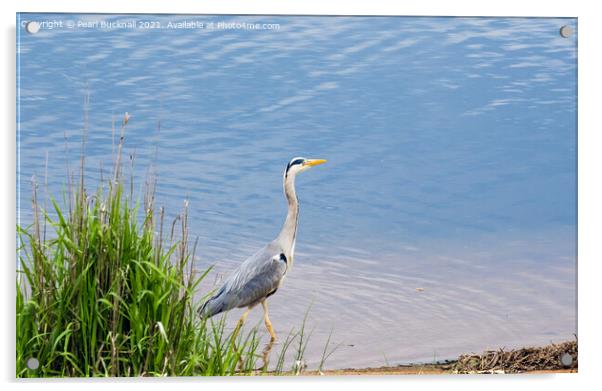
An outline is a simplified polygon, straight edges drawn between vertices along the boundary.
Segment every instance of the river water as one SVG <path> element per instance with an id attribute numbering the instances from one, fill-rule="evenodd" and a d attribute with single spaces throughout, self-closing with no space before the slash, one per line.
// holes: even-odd
<path id="1" fill-rule="evenodd" d="M 312 333 L 306 356 L 310 368 L 316 368 L 329 333 L 337 349 L 327 362 L 326 368 L 363 367 L 452 358 L 463 352 L 563 341 L 576 334 L 576 141 L 577 19 L 521 18 L 248 16 L 21 14 L 18 22 L 36 20 L 42 27 L 36 35 L 18 28 L 18 195 L 20 224 L 30 223 L 31 177 L 48 182 L 48 194 L 59 195 L 64 185 L 66 164 L 75 167 L 79 158 L 85 92 L 90 94 L 87 150 L 89 187 L 99 178 L 99 166 L 110 167 L 112 151 L 112 119 L 130 113 L 125 153 L 135 156 L 134 174 L 142 185 L 148 169 L 158 172 L 157 201 L 172 219 L 188 199 L 191 236 L 199 238 L 196 265 L 199 270 L 216 265 L 200 295 L 278 233 L 287 211 L 280 176 L 291 157 L 328 158 L 328 163 L 301 175 L 296 182 L 301 206 L 295 265 L 281 289 L 270 300 L 270 315 L 281 340 L 301 323 L 309 307 L 307 326 Z M 562 25 L 571 26 L 575 34 L 565 39 L 558 32 Z M 260 308 L 250 315 L 249 324 L 260 324 Z M 231 323 L 242 313 L 238 309 L 229 316 Z"/>

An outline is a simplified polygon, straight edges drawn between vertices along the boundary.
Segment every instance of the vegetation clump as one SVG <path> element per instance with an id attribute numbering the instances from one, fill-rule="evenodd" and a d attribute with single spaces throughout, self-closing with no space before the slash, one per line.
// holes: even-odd
<path id="1" fill-rule="evenodd" d="M 450 369 L 455 373 L 517 373 L 548 370 L 558 370 L 567 369 L 576 370 L 578 367 L 578 353 L 577 340 L 539 347 L 528 347 L 507 351 L 502 349 L 487 351 L 481 354 L 465 354 L 460 356 L 457 361 L 453 362 Z"/>
<path id="2" fill-rule="evenodd" d="M 61 204 L 53 198 L 48 211 L 38 203 L 36 183 L 33 190 L 33 223 L 26 227 L 17 226 L 19 263 L 16 287 L 16 377 L 204 375 L 227 375 L 252 372 L 256 362 L 256 350 L 259 342 L 256 331 L 235 334 L 226 330 L 224 320 L 217 322 L 202 322 L 196 315 L 194 292 L 209 270 L 197 276 L 193 267 L 194 246 L 189 243 L 186 207 L 166 228 L 164 211 L 155 212 L 153 191 L 147 190 L 143 201 L 134 202 L 133 192 L 124 191 L 126 182 L 121 172 L 122 149 L 128 116 L 121 123 L 121 135 L 110 180 L 102 182 L 93 194 L 88 193 L 84 185 L 84 157 L 82 152 L 79 180 L 68 184 Z"/>

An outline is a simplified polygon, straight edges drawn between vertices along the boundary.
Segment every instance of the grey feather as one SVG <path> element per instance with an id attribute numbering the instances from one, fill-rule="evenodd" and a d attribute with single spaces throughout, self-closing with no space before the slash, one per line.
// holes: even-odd
<path id="1" fill-rule="evenodd" d="M 231 309 L 252 306 L 271 294 L 278 288 L 287 270 L 286 256 L 284 255 L 283 250 L 277 243 L 272 242 L 244 261 L 237 270 L 230 275 L 215 295 L 208 299 L 199 311 L 202 317 L 208 318 Z"/>

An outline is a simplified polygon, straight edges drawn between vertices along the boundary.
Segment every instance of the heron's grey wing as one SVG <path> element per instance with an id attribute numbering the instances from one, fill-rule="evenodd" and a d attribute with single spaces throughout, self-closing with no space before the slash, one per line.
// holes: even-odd
<path id="1" fill-rule="evenodd" d="M 285 255 L 278 249 L 268 245 L 241 264 L 239 268 L 229 277 L 215 295 L 204 304 L 200 311 L 202 316 L 210 317 L 219 313 L 238 307 L 244 307 L 255 304 L 260 300 L 274 293 L 279 286 L 280 282 L 286 271 L 287 265 L 287 260 Z"/>
<path id="2" fill-rule="evenodd" d="M 272 294 L 277 290 L 286 271 L 286 256 L 282 253 L 265 258 L 265 261 L 257 263 L 258 268 L 252 272 L 247 274 L 235 288 L 230 292 L 236 296 L 237 307 L 245 307 L 254 304 L 260 300 Z"/>

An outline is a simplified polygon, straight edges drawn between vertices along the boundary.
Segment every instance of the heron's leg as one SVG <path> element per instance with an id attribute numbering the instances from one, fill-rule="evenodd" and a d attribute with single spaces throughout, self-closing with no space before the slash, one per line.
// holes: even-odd
<path id="1" fill-rule="evenodd" d="M 248 315 L 252 308 L 250 306 L 243 314 L 237 323 L 235 330 L 234 336 L 236 336 L 244 324 Z"/>
<path id="2" fill-rule="evenodd" d="M 272 326 L 272 324 L 269 318 L 269 314 L 268 309 L 267 300 L 264 300 L 261 302 L 263 307 L 264 313 L 264 317 L 265 325 L 271 337 L 271 342 L 275 341 L 276 339 L 276 335 Z"/>
<path id="3" fill-rule="evenodd" d="M 245 322 L 248 315 L 252 308 L 253 307 L 249 307 L 243 314 L 239 320 L 232 335 L 232 345 L 234 350 L 238 355 L 239 353 L 238 348 L 236 345 L 236 339 Z M 242 370 L 244 363 L 242 359 L 242 356 L 239 356 L 238 363 L 238 370 Z"/>

